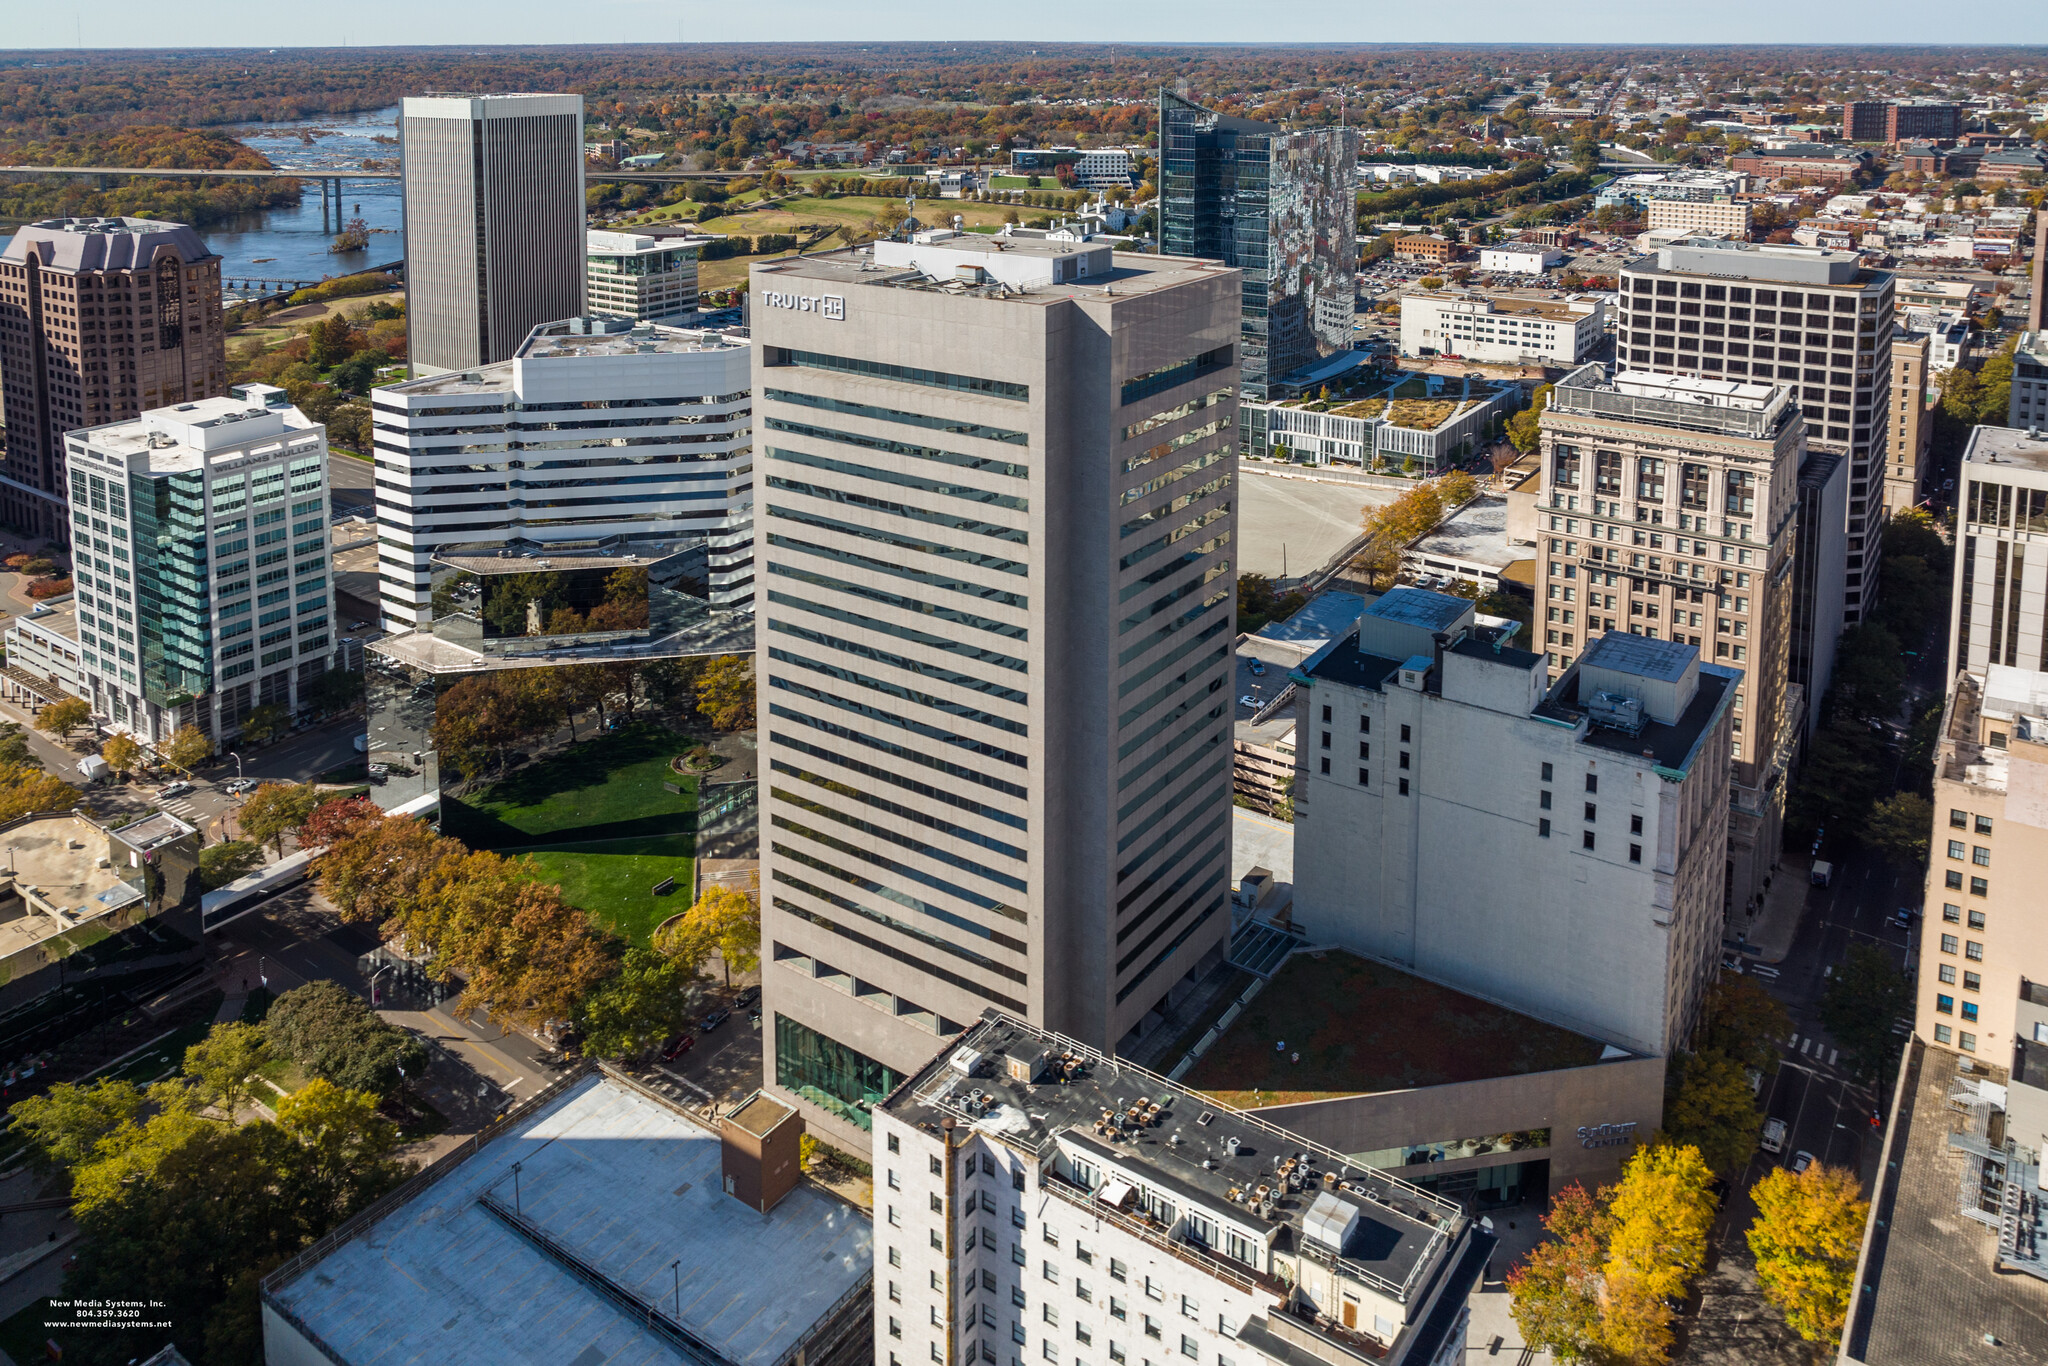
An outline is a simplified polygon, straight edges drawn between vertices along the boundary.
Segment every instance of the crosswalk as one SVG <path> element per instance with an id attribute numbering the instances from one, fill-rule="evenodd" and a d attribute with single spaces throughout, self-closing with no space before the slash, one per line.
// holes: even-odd
<path id="1" fill-rule="evenodd" d="M 197 810 L 186 798 L 176 798 L 156 803 L 160 808 L 189 823 L 195 822 L 201 818 Z"/>
<path id="2" fill-rule="evenodd" d="M 1820 1043 L 1811 1036 L 1802 1037 L 1799 1033 L 1793 1033 L 1787 1047 L 1796 1046 L 1801 1057 L 1809 1057 L 1816 1063 L 1832 1067 L 1836 1064 L 1839 1054 L 1838 1049 Z M 1822 1051 L 1826 1053 L 1825 1060 L 1821 1058 Z"/>

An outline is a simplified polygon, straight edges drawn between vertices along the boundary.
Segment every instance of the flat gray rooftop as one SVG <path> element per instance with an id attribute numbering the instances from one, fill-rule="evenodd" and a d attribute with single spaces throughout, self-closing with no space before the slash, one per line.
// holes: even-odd
<path id="1" fill-rule="evenodd" d="M 1471 501 L 1410 548 L 1410 555 L 1443 557 L 1502 569 L 1517 559 L 1528 557 L 1510 549 L 1507 533 L 1507 499 L 1483 496 Z"/>
<path id="2" fill-rule="evenodd" d="M 603 1074 L 591 1074 L 362 1232 L 268 1292 L 352 1366 L 432 1362 L 447 1366 L 564 1366 L 571 1362 L 674 1363 L 677 1348 L 481 1206 L 478 1197 L 488 1191 L 616 1284 L 665 1306 L 673 1302 L 671 1263 L 680 1258 L 681 1324 L 739 1366 L 767 1366 L 780 1360 L 813 1324 L 872 1273 L 873 1228 L 865 1212 L 805 1183 L 763 1216 L 722 1190 L 720 1138 L 682 1111 Z M 512 1165 L 521 1164 L 516 1198 Z"/>
<path id="3" fill-rule="evenodd" d="M 2030 435 L 2028 430 L 2003 426 L 1981 425 L 1973 429 L 1963 457 L 1966 469 L 2006 467 L 2032 471 L 2048 471 L 2048 437 Z"/>
<path id="4" fill-rule="evenodd" d="M 1906 1048 L 1904 1082 L 1879 1185 L 1873 1196 L 1877 1220 L 1870 1233 L 1841 1359 L 1879 1366 L 1941 1366 L 2038 1361 L 2048 1340 L 2048 1284 L 2029 1275 L 1992 1270 L 1998 1239 L 1994 1229 L 1961 1216 L 1958 1198 L 1965 1175 L 1965 1156 L 1948 1142 L 1958 1119 L 1947 1100 L 1961 1055 L 1914 1039 Z"/>
<path id="5" fill-rule="evenodd" d="M 1104 297 L 1105 286 L 1121 297 L 1151 293 L 1230 270 L 1217 262 L 1193 258 L 1115 253 L 1112 270 L 1077 282 L 1034 284 L 1005 293 L 986 291 L 972 295 L 992 302 L 1045 305 L 1069 298 Z M 916 268 L 877 266 L 868 254 L 855 248 L 823 254 L 779 258 L 752 266 L 754 279 L 803 279 L 836 286 L 927 288 L 928 276 Z M 1030 239 L 1007 239 L 1014 250 L 1042 252 L 1069 244 L 1035 242 Z"/>
<path id="6" fill-rule="evenodd" d="M 1469 601 L 1443 594 L 1410 588 L 1396 588 L 1379 597 L 1362 615 L 1420 627 L 1433 632 L 1448 630 L 1471 606 Z"/>
<path id="7" fill-rule="evenodd" d="M 1657 640 L 1625 632 L 1608 631 L 1595 639 L 1580 661 L 1582 667 L 1598 667 L 1663 681 L 1676 681 L 1683 677 L 1689 664 L 1698 654 L 1697 648 L 1674 641 Z"/>

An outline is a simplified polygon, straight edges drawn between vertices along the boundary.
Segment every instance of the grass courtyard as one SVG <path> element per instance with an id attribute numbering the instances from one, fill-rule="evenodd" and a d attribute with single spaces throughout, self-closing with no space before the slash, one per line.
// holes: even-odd
<path id="1" fill-rule="evenodd" d="M 694 835 L 684 834 L 621 840 L 597 841 L 518 850 L 540 867 L 546 879 L 560 884 L 568 901 L 590 911 L 611 930 L 636 945 L 649 946 L 653 930 L 666 919 L 689 908 L 692 883 Z M 666 878 L 675 878 L 676 890 L 659 898 L 651 890 Z"/>
<path id="2" fill-rule="evenodd" d="M 673 773 L 668 760 L 690 746 L 685 736 L 644 721 L 577 743 L 522 768 L 495 783 L 443 802 L 443 830 L 473 847 L 532 857 L 546 879 L 561 884 L 566 898 L 633 943 L 646 946 L 656 925 L 689 907 L 696 834 L 697 779 Z M 672 876 L 678 891 L 655 898 L 652 887 Z"/>
<path id="3" fill-rule="evenodd" d="M 1586 1037 L 1352 954 L 1295 954 L 1184 1077 L 1184 1083 L 1238 1107 L 1289 1104 L 1353 1094 L 1415 1088 L 1588 1065 L 1598 1060 L 1603 1046 Z"/>

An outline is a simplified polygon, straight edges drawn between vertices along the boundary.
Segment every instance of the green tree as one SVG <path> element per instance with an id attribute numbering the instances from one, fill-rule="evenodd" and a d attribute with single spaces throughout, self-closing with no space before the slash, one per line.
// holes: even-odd
<path id="1" fill-rule="evenodd" d="M 266 703 L 252 709 L 242 721 L 242 735 L 252 743 L 258 745 L 268 744 L 290 732 L 290 716 L 282 704 Z"/>
<path id="2" fill-rule="evenodd" d="M 283 857 L 282 841 L 285 834 L 301 827 L 321 801 L 317 789 L 313 784 L 263 783 L 246 800 L 238 815 L 238 822 L 245 833 L 260 844 L 272 844 L 278 857 Z"/>
<path id="3" fill-rule="evenodd" d="M 38 763 L 30 747 L 26 736 L 17 722 L 0 723 L 0 764 L 33 766 Z"/>
<path id="4" fill-rule="evenodd" d="M 1675 1085 L 1665 1110 L 1664 1137 L 1671 1142 L 1696 1146 L 1710 1167 L 1725 1176 L 1738 1172 L 1754 1152 L 1763 1118 L 1742 1063 L 1716 1050 L 1676 1055 L 1672 1071 Z"/>
<path id="5" fill-rule="evenodd" d="M 752 665 L 744 656 L 729 655 L 714 658 L 705 666 L 697 685 L 698 709 L 717 730 L 729 732 L 747 730 L 754 726 L 756 696 Z"/>
<path id="6" fill-rule="evenodd" d="M 202 1093 L 232 1121 L 240 1104 L 249 1097 L 251 1077 L 271 1058 L 264 1027 L 236 1022 L 215 1023 L 205 1039 L 187 1048 L 184 1059 L 184 1072 L 198 1083 Z"/>
<path id="7" fill-rule="evenodd" d="M 1527 599 L 1505 589 L 1496 589 L 1478 598 L 1475 604 L 1476 610 L 1482 614 L 1509 619 L 1518 622 L 1526 629 L 1521 638 L 1526 644 L 1527 639 L 1526 628 L 1533 624 L 1533 606 Z"/>
<path id="8" fill-rule="evenodd" d="M 584 999 L 577 1021 L 586 1054 L 601 1057 L 623 1057 L 658 1045 L 681 1027 L 694 999 L 694 973 L 679 961 L 657 951 L 635 947 L 624 952 L 619 971 Z"/>
<path id="9" fill-rule="evenodd" d="M 140 1118 L 147 1098 L 141 1089 L 124 1080 L 103 1079 L 89 1084 L 58 1083 L 43 1095 L 18 1101 L 10 1110 L 16 1130 L 28 1141 L 31 1155 L 41 1169 L 56 1167 L 75 1169 L 93 1160 L 99 1144 L 112 1132 Z"/>
<path id="10" fill-rule="evenodd" d="M 1786 1168 L 1773 1168 L 1750 1191 L 1759 1212 L 1746 1236 L 1766 1298 L 1784 1313 L 1788 1324 L 1805 1339 L 1832 1350 L 1838 1346 L 1852 1298 L 1856 1265 L 1869 1212 L 1855 1171 L 1814 1163 L 1798 1175 Z"/>
<path id="11" fill-rule="evenodd" d="M 1897 1037 L 1892 1031 L 1893 1021 L 1912 1012 L 1912 987 L 1886 951 L 1873 945 L 1851 944 L 1845 962 L 1829 981 L 1820 1004 L 1820 1021 L 1842 1048 L 1854 1079 L 1866 1083 L 1880 1080 L 1887 1074 L 1898 1047 Z"/>
<path id="12" fill-rule="evenodd" d="M 261 846 L 246 840 L 230 840 L 201 849 L 199 857 L 199 870 L 202 886 L 207 891 L 225 886 L 259 866 L 262 860 Z"/>
<path id="13" fill-rule="evenodd" d="M 1792 1023 L 1789 1012 L 1752 977 L 1727 973 L 1710 987 L 1705 1005 L 1705 1021 L 1701 1041 L 1702 1051 L 1716 1051 L 1744 1066 L 1768 1073 L 1776 1067 L 1780 1054 L 1780 1043 L 1791 1035 Z"/>
<path id="14" fill-rule="evenodd" d="M 1535 389 L 1529 406 L 1508 419 L 1506 426 L 1506 434 L 1516 450 L 1526 455 L 1537 450 L 1540 445 L 1540 420 L 1554 389 L 1554 385 L 1544 384 Z"/>
<path id="15" fill-rule="evenodd" d="M 36 729 L 64 738 L 73 730 L 91 722 L 91 706 L 81 698 L 67 697 L 44 707 L 35 717 Z"/>
<path id="16" fill-rule="evenodd" d="M 1896 860 L 1923 869 L 1927 866 L 1932 822 L 1932 807 L 1930 801 L 1917 793 L 1901 791 L 1883 799 L 1872 808 L 1865 826 L 1865 839 L 1873 846 Z"/>
<path id="17" fill-rule="evenodd" d="M 264 1026 L 272 1047 L 290 1057 L 307 1071 L 345 1089 L 381 1095 L 394 1091 L 403 1075 L 420 1076 L 427 1060 L 424 1045 L 413 1035 L 382 1020 L 369 1005 L 332 981 L 320 980 L 279 995 L 266 1016 Z"/>
<path id="18" fill-rule="evenodd" d="M 392 1156 L 401 1142 L 396 1126 L 379 1114 L 377 1094 L 350 1089 L 316 1078 L 277 1103 L 277 1147 L 272 1153 L 279 1199 L 298 1236 L 309 1241 L 349 1218 L 410 1174 L 410 1165 Z"/>

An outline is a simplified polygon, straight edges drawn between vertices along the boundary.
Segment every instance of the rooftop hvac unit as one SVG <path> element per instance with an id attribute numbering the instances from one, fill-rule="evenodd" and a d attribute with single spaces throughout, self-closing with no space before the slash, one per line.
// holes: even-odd
<path id="1" fill-rule="evenodd" d="M 1307 1238 L 1335 1253 L 1342 1254 L 1348 1237 L 1360 1219 L 1359 1208 L 1327 1191 L 1318 1195 L 1302 1219 L 1303 1233 Z"/>
<path id="2" fill-rule="evenodd" d="M 1241 1141 L 1235 1136 L 1229 1136 L 1223 1139 L 1223 1148 L 1227 1155 L 1234 1156 L 1238 1155 Z"/>
<path id="3" fill-rule="evenodd" d="M 1006 1055 L 1007 1075 L 1013 1081 L 1024 1083 L 1035 1082 L 1042 1072 L 1049 1056 L 1048 1050 L 1041 1048 L 1034 1051 L 1011 1052 Z"/>
<path id="4" fill-rule="evenodd" d="M 974 1076 L 981 1063 L 982 1057 L 980 1052 L 970 1047 L 964 1046 L 955 1051 L 949 1060 L 949 1064 L 952 1069 L 964 1076 Z"/>
<path id="5" fill-rule="evenodd" d="M 1621 731 L 1632 736 L 1640 734 L 1646 721 L 1641 700 L 1619 693 L 1602 691 L 1594 693 L 1586 708 L 1590 723 L 1605 728 Z"/>

